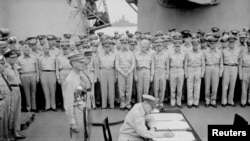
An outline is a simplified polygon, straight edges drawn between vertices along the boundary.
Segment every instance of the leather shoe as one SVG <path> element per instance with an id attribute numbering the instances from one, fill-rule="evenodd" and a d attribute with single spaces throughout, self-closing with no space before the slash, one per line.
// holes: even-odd
<path id="1" fill-rule="evenodd" d="M 199 105 L 192 105 L 196 108 L 199 108 Z"/>
<path id="2" fill-rule="evenodd" d="M 222 107 L 226 107 L 227 105 L 226 104 L 222 104 Z"/>
<path id="3" fill-rule="evenodd" d="M 217 105 L 215 104 L 211 104 L 212 107 L 217 108 Z"/>
<path id="4" fill-rule="evenodd" d="M 177 105 L 178 108 L 182 109 L 183 107 L 181 105 Z"/>
<path id="5" fill-rule="evenodd" d="M 19 134 L 15 136 L 16 141 L 17 140 L 19 139 L 23 139 L 27 138 L 23 135 Z"/>
<path id="6" fill-rule="evenodd" d="M 241 107 L 244 108 L 246 107 L 246 104 L 240 104 Z"/>
<path id="7" fill-rule="evenodd" d="M 209 107 L 209 104 L 205 104 L 205 107 Z"/>
<path id="8" fill-rule="evenodd" d="M 228 104 L 228 106 L 236 107 L 236 105 L 234 104 Z"/>
<path id="9" fill-rule="evenodd" d="M 192 105 L 189 105 L 186 107 L 191 108 L 192 108 Z"/>

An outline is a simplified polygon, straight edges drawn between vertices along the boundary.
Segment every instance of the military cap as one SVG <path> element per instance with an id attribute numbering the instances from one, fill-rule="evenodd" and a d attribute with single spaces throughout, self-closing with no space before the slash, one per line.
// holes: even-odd
<path id="1" fill-rule="evenodd" d="M 155 35 L 156 36 L 162 36 L 163 35 L 162 31 L 157 31 Z"/>
<path id="2" fill-rule="evenodd" d="M 128 38 L 133 38 L 133 34 L 132 33 L 128 33 Z"/>
<path id="3" fill-rule="evenodd" d="M 161 43 L 165 40 L 160 39 L 162 38 L 158 38 L 154 40 L 154 43 Z"/>
<path id="4" fill-rule="evenodd" d="M 114 31 L 114 34 L 118 34 L 118 31 Z M 126 33 L 129 33 L 129 31 L 126 31 Z"/>
<path id="5" fill-rule="evenodd" d="M 17 55 L 15 51 L 16 50 L 9 50 L 11 49 L 7 50 L 4 54 L 4 57 L 7 58 L 12 58 L 17 57 Z"/>
<path id="6" fill-rule="evenodd" d="M 177 32 L 177 33 L 174 34 L 173 37 L 174 40 L 182 40 L 182 38 L 181 34 Z"/>
<path id="7" fill-rule="evenodd" d="M 199 29 L 197 32 L 197 34 L 199 34 L 203 36 L 206 34 L 205 32 Z"/>
<path id="8" fill-rule="evenodd" d="M 104 35 L 104 33 L 103 32 L 99 32 L 96 34 L 100 37 Z"/>
<path id="9" fill-rule="evenodd" d="M 93 50 L 85 50 L 84 52 L 84 56 L 89 57 L 91 57 L 93 53 Z"/>
<path id="10" fill-rule="evenodd" d="M 63 38 L 70 39 L 72 35 L 68 33 L 62 35 L 65 37 Z"/>
<path id="11" fill-rule="evenodd" d="M 144 35 L 150 35 L 152 33 L 149 32 L 145 32 Z"/>
<path id="12" fill-rule="evenodd" d="M 25 41 L 24 40 L 20 40 L 19 43 L 20 45 L 24 45 L 25 43 Z"/>
<path id="13" fill-rule="evenodd" d="M 208 42 L 213 43 L 217 42 L 218 40 L 218 39 L 212 36 L 208 36 L 207 39 Z"/>
<path id="14" fill-rule="evenodd" d="M 120 40 L 120 42 L 124 44 L 128 43 L 128 38 L 124 37 L 121 37 Z"/>
<path id="15" fill-rule="evenodd" d="M 87 43 L 83 43 L 82 46 L 85 50 L 86 49 L 90 48 L 89 44 Z"/>
<path id="16" fill-rule="evenodd" d="M 190 30 L 185 30 L 181 31 L 181 33 L 183 38 L 187 38 L 191 37 L 191 35 Z"/>
<path id="17" fill-rule="evenodd" d="M 214 37 L 218 39 L 221 37 L 219 34 L 214 34 Z"/>
<path id="18" fill-rule="evenodd" d="M 176 30 L 176 28 L 175 27 L 171 27 L 168 31 L 171 32 Z"/>
<path id="19" fill-rule="evenodd" d="M 64 41 L 63 40 L 60 44 L 63 50 L 68 49 L 70 46 L 69 42 Z"/>
<path id="20" fill-rule="evenodd" d="M 61 37 L 56 37 L 56 42 L 60 42 L 61 41 Z"/>
<path id="21" fill-rule="evenodd" d="M 107 39 L 102 42 L 102 46 L 109 45 L 113 44 L 113 41 L 109 39 Z"/>
<path id="22" fill-rule="evenodd" d="M 246 42 L 247 46 L 250 46 L 250 40 L 247 40 Z"/>
<path id="23" fill-rule="evenodd" d="M 9 37 L 7 41 L 9 44 L 16 43 L 16 37 L 12 36 L 13 37 Z"/>
<path id="24" fill-rule="evenodd" d="M 99 43 L 97 40 L 93 40 L 95 41 L 91 41 L 90 44 L 92 46 L 96 46 L 97 45 L 98 47 Z"/>
<path id="25" fill-rule="evenodd" d="M 158 101 L 159 100 L 151 95 L 147 94 L 143 94 L 142 97 L 144 101 L 145 101 L 153 107 L 155 107 L 157 105 Z"/>
<path id="26" fill-rule="evenodd" d="M 136 33 L 134 34 L 142 34 L 142 32 L 138 30 L 134 32 Z"/>
<path id="27" fill-rule="evenodd" d="M 217 32 L 221 30 L 217 27 L 212 27 L 211 30 L 213 32 Z"/>
<path id="28" fill-rule="evenodd" d="M 87 37 L 87 35 L 79 35 L 80 40 L 88 38 Z"/>
<path id="29" fill-rule="evenodd" d="M 77 53 L 71 53 L 73 54 L 70 53 L 67 58 L 71 61 L 76 61 L 85 62 L 87 58 L 86 57 L 84 52 L 79 52 Z"/>
<path id="30" fill-rule="evenodd" d="M 46 36 L 47 40 L 55 40 L 57 38 L 53 35 L 51 34 Z"/>
<path id="31" fill-rule="evenodd" d="M 200 41 L 201 43 L 205 43 L 206 41 L 206 39 L 205 38 L 201 38 Z"/>
<path id="32" fill-rule="evenodd" d="M 190 42 L 193 44 L 197 44 L 200 43 L 200 39 L 194 39 Z"/>
<path id="33" fill-rule="evenodd" d="M 137 45 L 135 44 L 137 44 L 137 40 L 135 39 L 129 39 L 129 44 Z"/>
<path id="34" fill-rule="evenodd" d="M 38 35 L 37 38 L 38 39 L 40 40 L 45 39 L 45 35 Z"/>
<path id="35" fill-rule="evenodd" d="M 241 32 L 239 35 L 240 38 L 246 38 L 247 37 L 246 34 L 247 33 Z"/>
<path id="36" fill-rule="evenodd" d="M 229 36 L 228 39 L 229 42 L 233 42 L 238 39 L 234 36 Z"/>
<path id="37" fill-rule="evenodd" d="M 89 39 L 90 41 L 97 40 L 98 40 L 98 36 L 96 35 L 91 35 Z"/>
<path id="38" fill-rule="evenodd" d="M 35 37 L 28 37 L 27 39 L 28 43 L 33 45 L 36 44 L 37 44 L 37 38 Z"/>
<path id="39" fill-rule="evenodd" d="M 228 38 L 224 37 L 220 39 L 221 44 L 222 43 L 226 43 L 228 40 Z"/>
<path id="40" fill-rule="evenodd" d="M 236 36 L 239 32 L 239 31 L 235 29 L 230 31 L 232 35 Z"/>
<path id="41" fill-rule="evenodd" d="M 197 33 L 192 33 L 191 36 L 192 39 L 198 39 L 199 37 Z"/>
<path id="42" fill-rule="evenodd" d="M 81 41 L 77 41 L 76 40 L 75 45 L 78 46 L 82 45 L 82 42 Z"/>
<path id="43" fill-rule="evenodd" d="M 229 35 L 231 34 L 227 31 L 223 31 L 222 34 L 222 36 L 227 35 L 225 34 Z"/>

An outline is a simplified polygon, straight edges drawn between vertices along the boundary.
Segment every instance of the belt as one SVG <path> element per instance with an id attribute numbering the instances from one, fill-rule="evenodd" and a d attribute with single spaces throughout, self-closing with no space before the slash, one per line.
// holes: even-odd
<path id="1" fill-rule="evenodd" d="M 149 70 L 149 68 L 145 67 L 137 67 L 136 69 L 140 71 L 141 70 Z"/>
<path id="2" fill-rule="evenodd" d="M 28 74 L 35 73 L 37 71 L 33 71 L 29 72 L 20 72 L 20 74 Z"/>
<path id="3" fill-rule="evenodd" d="M 225 64 L 223 65 L 226 66 L 239 66 L 236 64 L 231 65 Z"/>
<path id="4" fill-rule="evenodd" d="M 104 69 L 109 70 L 114 69 L 114 67 L 108 68 L 109 67 L 105 68 L 107 67 L 101 67 L 101 69 Z"/>
<path id="5" fill-rule="evenodd" d="M 217 65 L 213 64 L 207 64 L 206 66 L 216 67 L 220 66 L 216 64 Z"/>
<path id="6" fill-rule="evenodd" d="M 69 68 L 65 69 L 59 69 L 59 71 L 68 71 L 72 70 L 72 68 Z"/>
<path id="7" fill-rule="evenodd" d="M 200 68 L 202 66 L 187 66 L 190 68 Z"/>
<path id="8" fill-rule="evenodd" d="M 243 66 L 243 68 L 250 68 L 250 66 Z"/>
<path id="9" fill-rule="evenodd" d="M 171 70 L 173 68 L 179 69 L 183 69 L 183 66 L 171 66 Z"/>
<path id="10" fill-rule="evenodd" d="M 44 72 L 55 72 L 55 70 L 41 70 Z"/>
<path id="11" fill-rule="evenodd" d="M 10 84 L 11 87 L 19 87 L 19 85 L 17 84 Z"/>

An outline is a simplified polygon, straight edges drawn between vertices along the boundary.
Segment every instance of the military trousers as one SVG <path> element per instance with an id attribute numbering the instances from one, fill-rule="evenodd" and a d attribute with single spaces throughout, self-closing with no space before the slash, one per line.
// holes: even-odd
<path id="1" fill-rule="evenodd" d="M 222 85 L 222 99 L 221 104 L 232 104 L 233 106 L 234 102 L 234 93 L 236 81 L 238 73 L 238 67 L 236 66 L 224 66 L 223 80 Z M 229 89 L 229 94 L 227 94 L 228 92 L 228 87 Z"/>
<path id="2" fill-rule="evenodd" d="M 149 93 L 150 79 L 150 69 L 140 69 L 142 70 L 137 70 L 137 102 L 141 102 L 142 100 L 142 96 L 143 94 L 147 94 Z"/>
<path id="3" fill-rule="evenodd" d="M 187 76 L 188 74 L 187 83 L 187 101 L 188 105 L 199 105 L 200 94 L 201 80 L 201 67 L 188 67 L 188 72 Z"/>
<path id="4" fill-rule="evenodd" d="M 243 71 L 242 69 L 243 73 L 242 88 L 241 103 L 242 104 L 244 105 L 248 102 L 250 105 L 250 67 L 243 67 Z"/>
<path id="5" fill-rule="evenodd" d="M 56 109 L 55 99 L 56 87 L 56 75 L 54 71 L 50 72 L 47 72 L 43 71 L 41 75 L 41 82 L 43 90 L 45 97 L 45 109 L 47 110 L 51 108 L 54 109 Z"/>
<path id="6" fill-rule="evenodd" d="M 216 104 L 217 92 L 219 81 L 219 76 L 220 78 L 219 73 L 220 71 L 219 66 L 206 66 L 205 75 L 205 100 L 206 104 L 211 104 L 215 105 Z M 212 87 L 212 92 L 210 92 L 210 88 Z"/>
<path id="7" fill-rule="evenodd" d="M 59 74 L 61 83 L 60 85 L 61 85 L 63 99 L 62 100 L 62 104 L 63 106 L 63 101 L 65 96 L 63 92 L 63 85 L 67 77 L 71 71 L 70 69 L 66 69 L 64 70 L 60 70 Z"/>
<path id="8" fill-rule="evenodd" d="M 111 69 L 101 69 L 100 72 L 101 91 L 102 101 L 102 108 L 106 108 L 107 106 L 107 100 L 109 100 L 110 108 L 114 108 L 115 89 L 114 86 L 115 88 L 115 72 L 114 68 L 109 68 Z"/>
<path id="9" fill-rule="evenodd" d="M 128 107 L 129 109 L 131 106 L 131 100 L 132 94 L 133 78 L 133 72 L 132 72 L 126 77 L 124 77 L 119 71 L 118 74 L 118 85 L 120 97 L 120 108 Z"/>
<path id="10" fill-rule="evenodd" d="M 9 96 L 7 96 L 1 101 L 0 102 L 0 140 L 6 141 L 10 138 L 13 125 L 13 109 L 12 98 L 10 94 Z"/>
<path id="11" fill-rule="evenodd" d="M 71 137 L 71 141 L 84 141 L 85 135 L 85 126 L 87 126 L 87 131 L 89 140 L 90 140 L 92 125 L 92 110 L 87 110 L 86 117 L 87 118 L 86 121 L 87 121 L 86 124 L 88 125 L 84 125 L 84 117 L 83 112 L 85 112 L 85 109 L 81 107 L 75 106 L 74 107 L 74 116 L 76 121 L 76 125 L 79 131 L 79 132 L 76 133 L 72 132 Z"/>
<path id="12" fill-rule="evenodd" d="M 14 133 L 16 133 L 20 131 L 21 123 L 21 95 L 19 86 L 17 87 L 12 87 L 12 92 L 13 92 L 12 96 L 13 104 L 13 125 Z"/>
<path id="13" fill-rule="evenodd" d="M 173 67 L 173 68 L 170 69 L 170 82 L 171 94 L 171 98 L 170 102 L 171 106 L 175 106 L 176 104 L 180 106 L 181 106 L 182 94 L 183 85 L 184 79 L 184 69 L 182 67 L 178 68 Z M 177 88 L 177 92 L 176 94 L 176 90 Z"/>
<path id="14" fill-rule="evenodd" d="M 36 110 L 37 106 L 36 108 L 36 96 L 37 80 L 37 76 L 35 72 L 31 73 L 29 73 L 21 74 L 20 77 L 22 84 L 25 94 L 26 100 L 26 107 L 28 111 L 31 109 Z"/>
<path id="15" fill-rule="evenodd" d="M 157 98 L 159 98 L 159 103 L 163 103 L 165 97 L 166 81 L 166 70 L 164 69 L 155 69 L 154 80 L 154 96 Z"/>

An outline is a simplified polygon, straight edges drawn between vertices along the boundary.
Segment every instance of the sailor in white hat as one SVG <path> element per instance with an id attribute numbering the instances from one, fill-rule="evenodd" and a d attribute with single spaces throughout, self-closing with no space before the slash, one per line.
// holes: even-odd
<path id="1" fill-rule="evenodd" d="M 148 125 L 150 129 L 148 129 L 146 125 L 147 119 L 148 118 L 146 118 L 149 114 L 156 106 L 158 102 L 158 99 L 150 95 L 146 94 L 144 94 L 143 96 L 142 94 L 143 102 L 135 104 L 133 108 L 129 111 L 125 118 L 123 125 L 121 126 L 119 136 L 118 141 L 143 141 L 145 137 L 146 138 L 149 139 L 155 138 L 159 138 L 163 136 L 155 133 L 155 128 L 154 124 L 148 124 Z M 165 137 L 172 137 L 174 136 L 172 132 L 168 131 L 164 136 Z"/>

